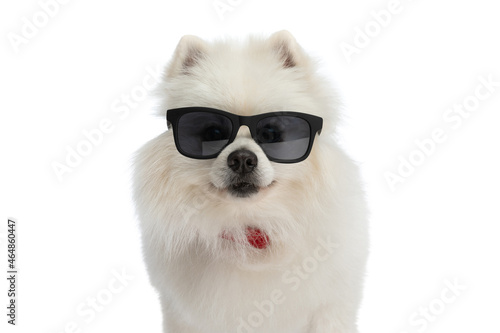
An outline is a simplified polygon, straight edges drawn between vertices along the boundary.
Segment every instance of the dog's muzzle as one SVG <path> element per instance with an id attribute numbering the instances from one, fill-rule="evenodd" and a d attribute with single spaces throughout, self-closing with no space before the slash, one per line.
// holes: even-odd
<path id="1" fill-rule="evenodd" d="M 260 188 L 255 184 L 256 182 L 255 170 L 259 161 L 256 154 L 249 150 L 245 149 L 238 149 L 229 154 L 227 161 L 227 165 L 232 172 L 231 179 L 231 183 L 228 189 L 231 194 L 238 197 L 247 197 L 258 192 Z"/>

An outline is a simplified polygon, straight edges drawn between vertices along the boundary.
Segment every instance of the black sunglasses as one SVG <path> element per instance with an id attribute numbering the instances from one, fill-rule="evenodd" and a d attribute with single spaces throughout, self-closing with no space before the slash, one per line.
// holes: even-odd
<path id="1" fill-rule="evenodd" d="M 215 109 L 203 107 L 186 107 L 167 110 L 167 123 L 169 127 L 173 127 L 175 144 L 181 154 L 188 157 L 198 159 L 209 159 L 217 157 L 224 148 L 234 141 L 241 125 L 245 125 L 249 127 L 252 137 L 271 161 L 282 163 L 295 163 L 305 160 L 310 153 L 316 133 L 321 133 L 323 119 L 313 115 L 296 112 L 274 112 L 250 116 L 241 116 Z"/>

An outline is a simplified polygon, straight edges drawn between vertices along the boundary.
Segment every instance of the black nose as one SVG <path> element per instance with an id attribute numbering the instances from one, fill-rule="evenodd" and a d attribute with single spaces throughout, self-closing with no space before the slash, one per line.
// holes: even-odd
<path id="1" fill-rule="evenodd" d="M 252 152 L 248 150 L 244 149 L 240 149 L 233 152 L 228 156 L 227 163 L 230 168 L 235 172 L 240 174 L 244 174 L 252 172 L 257 165 L 258 160 L 256 155 Z"/>

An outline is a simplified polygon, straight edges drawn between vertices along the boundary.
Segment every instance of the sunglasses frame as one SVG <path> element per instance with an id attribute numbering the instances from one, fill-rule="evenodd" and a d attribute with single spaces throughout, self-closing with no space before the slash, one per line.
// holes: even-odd
<path id="1" fill-rule="evenodd" d="M 305 160 L 309 155 L 312 148 L 315 136 L 321 133 L 323 122 L 323 118 L 305 113 L 286 111 L 271 112 L 252 116 L 240 116 L 229 112 L 207 107 L 181 107 L 183 108 L 168 109 L 166 115 L 168 129 L 173 128 L 175 145 L 178 151 L 183 155 L 190 158 L 199 159 L 211 159 L 215 158 L 229 145 L 234 141 L 241 126 L 246 125 L 249 129 L 253 140 L 260 146 L 256 139 L 256 129 L 258 122 L 263 119 L 275 116 L 288 116 L 300 118 L 304 120 L 308 123 L 310 130 L 310 136 L 307 150 L 301 158 L 293 159 L 278 159 L 270 156 L 263 150 L 269 160 L 274 162 L 283 163 L 296 163 Z M 180 118 L 184 115 L 193 112 L 206 112 L 221 115 L 227 118 L 231 121 L 233 128 L 227 144 L 216 154 L 202 156 L 191 154 L 182 150 L 179 141 L 178 125 Z"/>

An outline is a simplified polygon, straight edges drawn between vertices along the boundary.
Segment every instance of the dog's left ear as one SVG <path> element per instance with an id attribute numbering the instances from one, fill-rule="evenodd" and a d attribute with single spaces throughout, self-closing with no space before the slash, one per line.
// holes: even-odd
<path id="1" fill-rule="evenodd" d="M 188 35 L 184 35 L 181 39 L 178 44 L 176 49 L 172 60 L 168 68 L 167 72 L 168 76 L 174 76 L 178 74 L 189 74 L 190 70 L 200 62 L 206 55 L 208 47 L 205 41 L 200 38 L 196 36 Z"/>
<path id="2" fill-rule="evenodd" d="M 288 30 L 283 30 L 277 32 L 270 36 L 268 41 L 273 49 L 278 55 L 281 61 L 284 68 L 291 68 L 303 65 L 305 61 L 302 50 L 300 46 L 296 41 L 292 34 Z"/>

